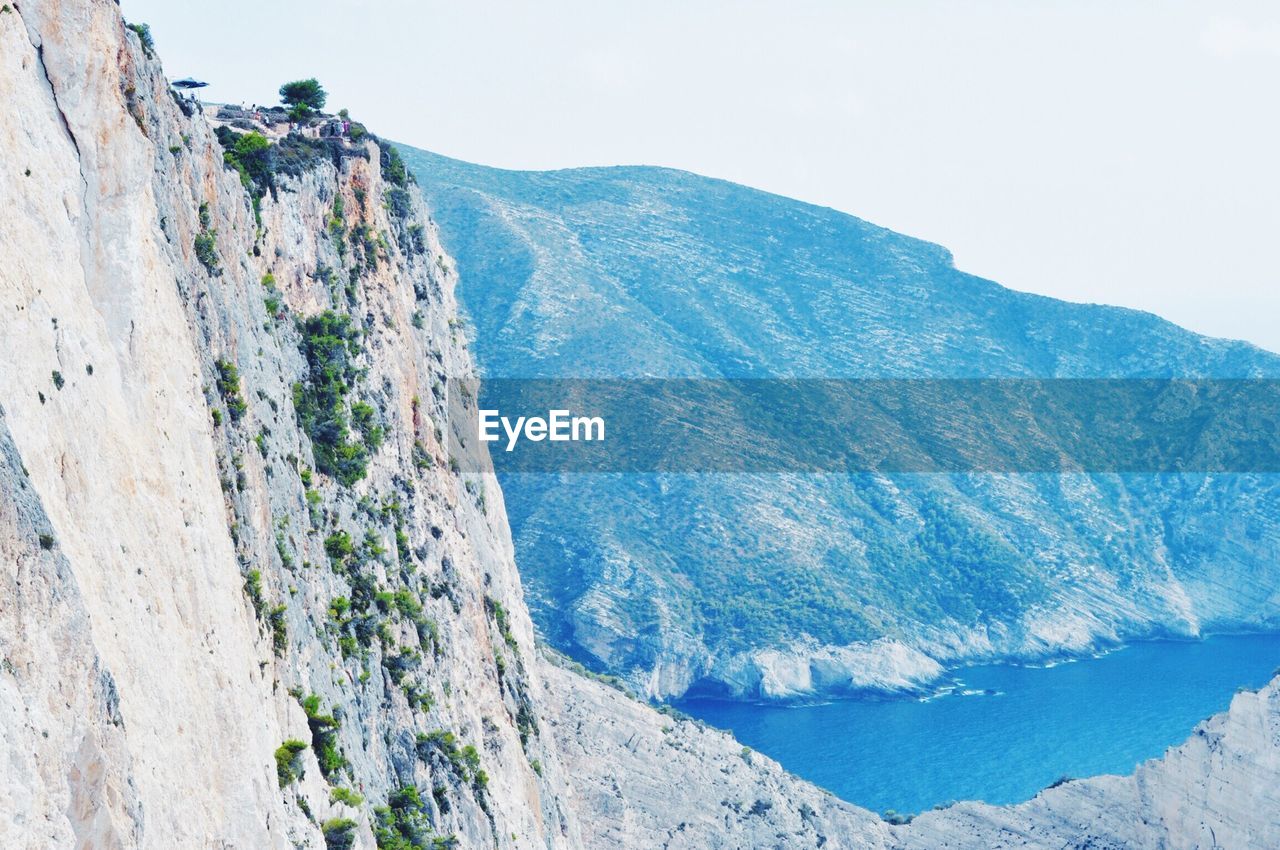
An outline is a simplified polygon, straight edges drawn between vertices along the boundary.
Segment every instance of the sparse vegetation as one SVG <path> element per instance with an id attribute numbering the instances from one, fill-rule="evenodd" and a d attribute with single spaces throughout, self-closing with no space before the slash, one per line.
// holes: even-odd
<path id="1" fill-rule="evenodd" d="M 386 208 L 395 219 L 406 219 L 412 214 L 411 196 L 406 189 L 397 186 L 385 192 L 385 200 Z M 403 162 L 400 167 L 403 168 Z"/>
<path id="2" fill-rule="evenodd" d="M 325 550 L 336 569 L 345 565 L 354 552 L 354 547 L 350 535 L 341 529 L 327 536 L 324 542 Z"/>
<path id="3" fill-rule="evenodd" d="M 396 187 L 405 188 L 410 182 L 414 182 L 411 174 L 408 170 L 397 148 L 392 144 L 384 142 L 379 145 L 380 152 L 380 165 L 383 178 Z"/>
<path id="4" fill-rule="evenodd" d="M 389 652 L 385 653 L 382 658 L 382 663 L 393 683 L 399 685 L 404 681 L 406 676 L 418 668 L 421 663 L 421 654 L 415 649 L 402 649 L 398 652 L 393 654 Z"/>
<path id="5" fill-rule="evenodd" d="M 233 421 L 239 421 L 247 410 L 247 405 L 240 391 L 240 376 L 234 363 L 224 359 L 218 359 L 215 364 L 218 373 L 217 387 L 227 407 Z"/>
<path id="6" fill-rule="evenodd" d="M 408 242 L 408 247 L 411 253 L 418 254 L 426 253 L 426 246 L 425 231 L 423 225 L 419 223 L 413 223 L 407 228 Z"/>
<path id="7" fill-rule="evenodd" d="M 355 836 L 356 822 L 347 818 L 333 818 L 325 822 L 322 827 L 322 831 L 325 841 L 326 850 L 351 850 L 355 845 Z"/>
<path id="8" fill-rule="evenodd" d="M 456 839 L 436 836 L 432 834 L 429 808 L 415 787 L 406 785 L 389 796 L 388 805 L 376 808 L 374 831 L 378 850 L 442 850 L 456 845 Z"/>
<path id="9" fill-rule="evenodd" d="M 273 175 L 299 176 L 320 163 L 332 161 L 337 155 L 327 140 L 306 137 L 299 134 L 291 134 L 272 148 L 273 160 Z"/>
<path id="10" fill-rule="evenodd" d="M 263 596 L 261 572 L 256 569 L 249 571 L 246 577 L 244 587 L 245 591 L 249 598 L 257 616 L 261 617 L 265 609 L 265 601 Z"/>
<path id="11" fill-rule="evenodd" d="M 431 456 L 421 441 L 416 441 L 414 447 L 412 456 L 414 465 L 418 470 L 426 470 L 434 467 L 434 462 Z"/>
<path id="12" fill-rule="evenodd" d="M 303 772 L 300 755 L 308 746 L 305 742 L 295 739 L 289 739 L 276 749 L 274 755 L 277 767 L 279 787 L 283 788 L 302 776 Z"/>
<path id="13" fill-rule="evenodd" d="M 148 24 L 144 23 L 131 24 L 125 24 L 128 29 L 136 34 L 144 53 L 147 58 L 154 58 L 154 50 L 155 46 L 153 37 Z M 8 11 L 7 4 L 3 10 Z"/>
<path id="14" fill-rule="evenodd" d="M 479 788 L 486 787 L 489 778 L 480 767 L 480 758 L 477 749 L 472 745 L 458 746 L 456 736 L 447 730 L 437 730 L 430 733 L 420 733 L 417 738 L 417 749 L 419 757 L 429 761 L 434 756 L 441 756 L 455 775 Z"/>
<path id="15" fill-rule="evenodd" d="M 278 655 L 282 655 L 288 646 L 287 626 L 285 616 L 288 607 L 282 603 L 271 608 L 267 617 L 272 632 L 274 652 Z"/>
<path id="16" fill-rule="evenodd" d="M 52 370 L 52 380 L 56 389 L 60 391 L 64 386 L 65 382 L 61 372 L 57 370 Z"/>
<path id="17" fill-rule="evenodd" d="M 490 597 L 485 598 L 486 607 L 493 617 L 500 633 L 505 643 L 514 650 L 518 645 L 515 637 L 510 627 L 509 615 L 504 606 L 498 601 Z"/>
<path id="18" fill-rule="evenodd" d="M 219 126 L 215 132 L 223 151 L 224 164 L 238 173 L 242 184 L 250 194 L 257 223 L 261 225 L 260 212 L 261 200 L 268 192 L 275 193 L 278 187 L 277 176 L 299 176 L 320 163 L 332 161 L 343 154 L 327 141 L 291 134 L 275 145 L 257 131 L 241 133 L 225 126 Z"/>
<path id="19" fill-rule="evenodd" d="M 342 194 L 337 194 L 334 200 L 328 224 L 329 235 L 340 257 L 345 257 L 346 253 L 345 228 L 345 209 Z"/>
<path id="20" fill-rule="evenodd" d="M 363 796 L 349 788 L 340 786 L 331 789 L 330 796 L 331 801 L 338 802 L 353 808 L 360 806 L 364 799 Z"/>
<path id="21" fill-rule="evenodd" d="M 331 714 L 322 713 L 320 696 L 313 694 L 302 699 L 301 704 L 307 717 L 312 736 L 312 747 L 316 754 L 322 774 L 330 781 L 346 766 L 346 760 L 340 750 L 337 740 L 337 732 L 341 723 Z"/>
<path id="22" fill-rule="evenodd" d="M 219 263 L 217 255 L 216 231 L 211 228 L 211 217 L 207 203 L 201 203 L 199 210 L 199 216 L 200 230 L 194 238 L 194 249 L 197 259 L 211 275 L 216 275 L 219 270 Z"/>
<path id="23" fill-rule="evenodd" d="M 322 518 L 321 495 L 317 490 L 308 488 L 304 492 L 304 496 L 308 509 L 310 521 L 313 527 L 318 527 Z"/>
<path id="24" fill-rule="evenodd" d="M 270 289 L 264 299 L 264 307 L 269 317 L 276 319 L 280 317 L 282 310 L 282 304 L 278 292 Z"/>
<path id="25" fill-rule="evenodd" d="M 372 407 L 359 401 L 351 411 L 363 439 L 360 443 L 350 440 L 346 399 L 356 379 L 356 371 L 350 360 L 359 352 L 358 333 L 351 325 L 350 317 L 329 310 L 300 323 L 302 352 L 308 364 L 308 381 L 294 385 L 293 399 L 302 427 L 311 440 L 316 469 L 334 477 L 347 487 L 365 477 L 369 454 L 381 444 L 382 429 L 374 423 Z"/>

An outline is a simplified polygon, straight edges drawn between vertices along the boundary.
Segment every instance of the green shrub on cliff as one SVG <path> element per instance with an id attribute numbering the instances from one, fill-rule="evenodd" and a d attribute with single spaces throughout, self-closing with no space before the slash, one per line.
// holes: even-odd
<path id="1" fill-rule="evenodd" d="M 356 825 L 355 821 L 345 818 L 334 818 L 325 822 L 321 828 L 325 839 L 326 850 L 351 850 L 355 845 L 355 831 Z"/>
<path id="2" fill-rule="evenodd" d="M 196 257 L 201 264 L 212 274 L 218 271 L 219 265 L 216 249 L 216 231 L 207 230 L 199 233 L 195 236 L 193 245 Z"/>
<path id="3" fill-rule="evenodd" d="M 271 142 L 263 135 L 255 131 L 242 134 L 238 134 L 225 127 L 218 127 L 217 137 L 224 148 L 223 162 L 238 172 L 242 183 L 255 197 L 260 197 L 272 184 L 272 167 Z"/>
<path id="4" fill-rule="evenodd" d="M 288 641 L 287 626 L 285 617 L 287 609 L 286 604 L 279 604 L 269 610 L 267 617 L 272 633 L 274 650 L 277 655 L 282 655 L 288 647 Z"/>
<path id="5" fill-rule="evenodd" d="M 398 150 L 393 144 L 382 142 L 380 146 L 380 166 L 383 179 L 397 187 L 403 188 L 413 181 L 413 177 L 408 170 Z"/>
<path id="6" fill-rule="evenodd" d="M 142 48 L 144 53 L 147 58 L 154 58 L 155 43 L 148 24 L 144 23 L 137 24 L 126 24 L 127 29 L 135 33 L 139 39 Z M 3 11 L 8 11 L 9 7 L 6 5 Z"/>
<path id="7" fill-rule="evenodd" d="M 381 446 L 384 430 L 376 422 L 376 411 L 365 402 L 355 401 L 348 414 L 347 398 L 355 381 L 356 371 L 351 361 L 359 351 L 359 332 L 352 326 L 350 317 L 330 310 L 299 323 L 302 353 L 308 365 L 308 379 L 294 385 L 293 400 L 301 425 L 311 440 L 316 468 L 349 487 L 365 476 L 369 455 Z M 352 442 L 349 423 L 352 419 L 363 439 L 359 442 Z"/>
<path id="8" fill-rule="evenodd" d="M 475 746 L 469 744 L 459 748 L 455 734 L 446 730 L 436 730 L 430 733 L 419 733 L 416 740 L 418 758 L 430 762 L 434 756 L 441 756 L 455 775 L 479 788 L 483 788 L 488 783 L 488 777 L 481 768 L 479 752 Z"/>
<path id="9" fill-rule="evenodd" d="M 300 754 L 308 746 L 305 742 L 295 739 L 285 740 L 275 751 L 274 756 L 276 762 L 279 787 L 284 788 L 302 775 L 302 768 Z"/>
<path id="10" fill-rule="evenodd" d="M 348 429 L 345 399 L 355 378 L 355 370 L 350 361 L 356 350 L 357 334 L 348 316 L 328 311 L 301 322 L 301 349 L 308 366 L 308 381 L 295 386 L 295 405 L 305 431 L 312 440 L 317 469 L 338 478 L 341 448 L 347 443 Z"/>
<path id="11" fill-rule="evenodd" d="M 350 536 L 347 532 L 340 530 L 329 535 L 324 542 L 325 549 L 335 567 L 343 566 L 354 552 L 354 546 Z"/>
<path id="12" fill-rule="evenodd" d="M 312 735 L 312 746 L 316 754 L 322 774 L 330 780 L 348 764 L 338 745 L 337 732 L 341 724 L 333 715 L 322 713 L 320 696 L 313 694 L 304 698 L 300 701 L 306 715 Z"/>
<path id="13" fill-rule="evenodd" d="M 457 846 L 456 837 L 435 836 L 431 827 L 430 811 L 418 790 L 412 786 L 405 786 L 390 795 L 387 805 L 375 809 L 374 832 L 378 850 L 446 850 Z"/>
<path id="14" fill-rule="evenodd" d="M 377 415 L 375 409 L 365 401 L 358 401 L 351 405 L 352 423 L 360 433 L 365 445 L 370 452 L 376 452 L 382 445 L 384 434 L 384 429 L 377 421 Z"/>
<path id="15" fill-rule="evenodd" d="M 237 368 L 234 363 L 224 359 L 218 359 L 215 364 L 218 374 L 216 385 L 227 407 L 233 421 L 239 421 L 247 410 L 247 405 L 240 392 L 240 377 Z"/>
<path id="16" fill-rule="evenodd" d="M 331 801 L 338 802 L 353 808 L 358 807 L 363 801 L 363 796 L 346 787 L 336 787 L 331 789 L 330 796 Z"/>
<path id="17" fill-rule="evenodd" d="M 249 597 L 256 614 L 260 617 L 263 613 L 265 608 L 265 602 L 262 590 L 262 585 L 261 572 L 255 569 L 250 571 L 246 577 L 244 587 L 246 593 Z"/>

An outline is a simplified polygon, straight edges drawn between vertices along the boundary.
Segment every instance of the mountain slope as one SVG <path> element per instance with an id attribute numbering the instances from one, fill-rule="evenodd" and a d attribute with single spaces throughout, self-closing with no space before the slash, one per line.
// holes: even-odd
<path id="1" fill-rule="evenodd" d="M 1276 626 L 1280 504 L 1274 477 L 1181 475 L 974 475 L 922 476 L 507 475 L 502 482 L 536 621 L 555 644 L 659 697 L 694 688 L 756 696 L 786 696 L 815 691 L 919 687 L 947 664 L 994 657 L 1054 654 L 1143 636 Z M 1206 339 L 1139 311 L 1066 303 L 1012 291 L 956 270 L 944 250 L 845 215 L 715 180 L 663 169 L 617 168 L 534 173 L 498 171 L 402 147 L 426 192 L 446 245 L 457 257 L 480 364 L 488 377 L 692 376 L 739 377 L 1272 377 L 1280 373 L 1280 358 L 1243 343 Z"/>

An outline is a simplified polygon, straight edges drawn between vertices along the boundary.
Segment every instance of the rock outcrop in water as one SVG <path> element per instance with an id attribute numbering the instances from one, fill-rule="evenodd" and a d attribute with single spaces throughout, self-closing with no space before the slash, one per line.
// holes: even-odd
<path id="1" fill-rule="evenodd" d="M 967 802 L 918 816 L 907 829 L 895 830 L 895 839 L 905 848 L 970 848 L 977 850 L 1018 847 L 1069 848 L 1201 848 L 1208 849 L 1280 847 L 1280 788 L 1275 781 L 1280 769 L 1280 680 L 1258 691 L 1237 693 L 1228 711 L 1199 724 L 1186 742 L 1138 768 L 1134 774 L 1071 781 L 1045 791 L 1027 803 L 1005 808 Z"/>
<path id="2" fill-rule="evenodd" d="M 447 423 L 436 382 L 473 369 L 455 318 L 453 267 L 391 149 L 378 142 L 275 140 L 264 160 L 231 144 L 232 162 L 199 109 L 173 98 L 155 60 L 108 0 L 11 0 L 0 8 L 0 214 L 0 762 L 0 845 L 19 848 L 658 847 L 879 847 L 981 840 L 1000 816 L 1058 835 L 1085 812 L 1072 785 L 1009 813 L 968 806 L 896 828 L 791 776 L 721 733 L 663 715 L 607 686 L 547 662 L 535 649 L 499 492 L 492 478 L 454 474 L 441 449 Z M 1183 810 L 1233 835 L 1271 836 L 1279 711 L 1270 692 L 1245 698 L 1148 780 L 1100 782 L 1091 798 L 1111 813 Z"/>
<path id="3" fill-rule="evenodd" d="M 797 785 L 770 760 L 741 748 L 724 734 L 657 714 L 619 694 L 554 669 L 543 674 L 558 703 L 551 730 L 577 791 L 570 805 L 583 814 L 584 839 L 589 847 L 749 848 L 760 847 L 893 848 L 897 850 L 1000 850 L 1005 847 L 1032 850 L 1229 850 L 1280 846 L 1280 679 L 1258 691 L 1237 693 L 1228 711 L 1199 724 L 1186 742 L 1138 768 L 1132 775 L 1073 780 L 1046 790 L 1022 805 L 1003 807 L 965 802 L 920 814 L 906 824 L 889 825 L 809 785 Z M 672 793 L 671 776 L 681 776 L 680 791 Z"/>

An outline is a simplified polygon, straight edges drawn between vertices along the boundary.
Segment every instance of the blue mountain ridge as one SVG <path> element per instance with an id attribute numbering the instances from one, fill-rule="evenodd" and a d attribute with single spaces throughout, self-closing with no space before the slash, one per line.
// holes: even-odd
<path id="1" fill-rule="evenodd" d="M 1071 653 L 1141 637 L 1277 627 L 1280 619 L 1277 477 L 1266 475 L 1159 474 L 737 475 L 661 474 L 577 475 L 503 475 L 505 499 L 534 617 L 547 640 L 596 668 L 621 675 L 646 694 L 661 697 L 697 691 L 780 698 L 819 692 L 920 689 L 946 665 L 986 659 Z M 1245 343 L 1205 338 L 1141 311 L 1063 301 L 1014 291 L 956 269 L 948 251 L 842 213 L 714 179 L 663 168 L 621 167 L 521 173 L 484 167 L 401 146 L 458 265 L 476 356 L 488 377 L 1172 378 L 1280 378 L 1280 357 Z"/>

